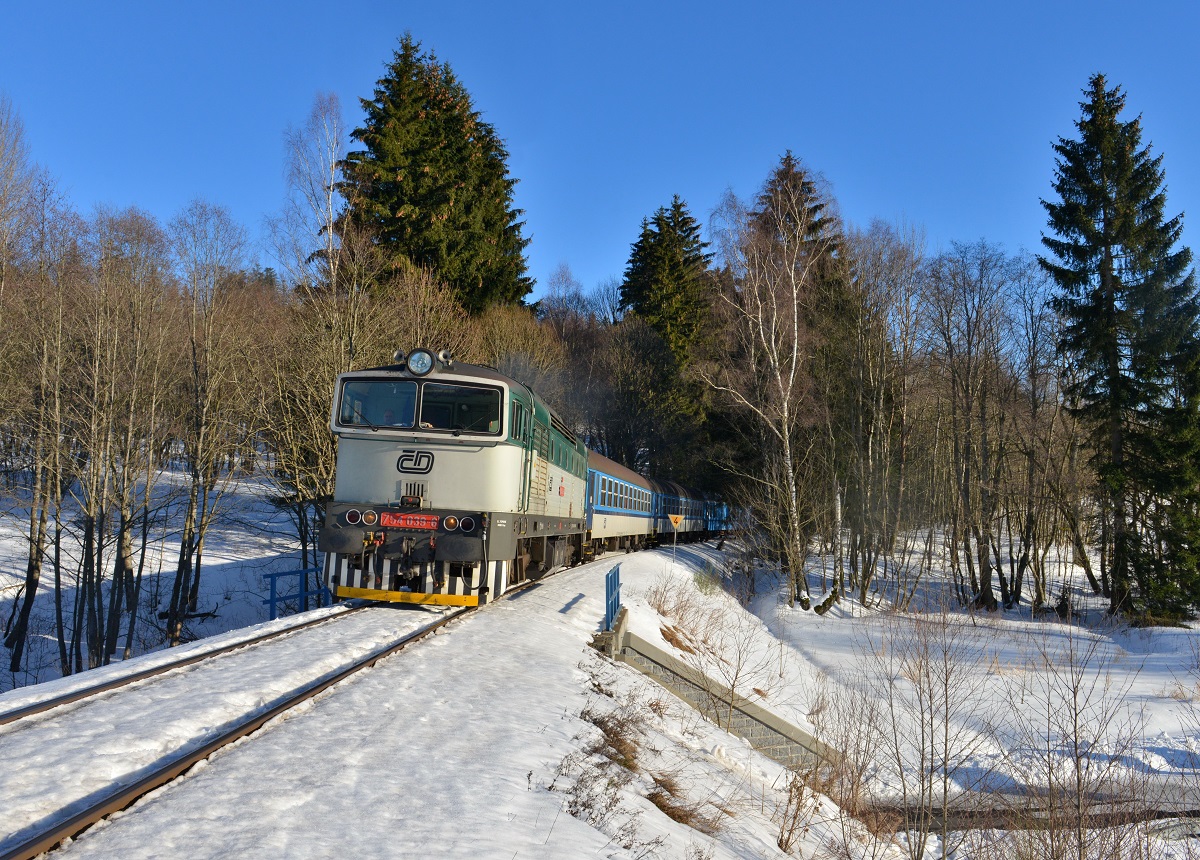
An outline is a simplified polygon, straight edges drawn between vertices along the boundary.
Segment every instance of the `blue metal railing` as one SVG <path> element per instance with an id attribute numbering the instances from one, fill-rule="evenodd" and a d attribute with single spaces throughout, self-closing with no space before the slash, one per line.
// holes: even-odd
<path id="1" fill-rule="evenodd" d="M 619 571 L 620 565 L 616 565 L 606 575 L 606 605 L 604 628 L 605 633 L 611 631 L 620 609 L 620 580 Z"/>
<path id="2" fill-rule="evenodd" d="M 306 589 L 307 575 L 320 572 L 320 568 L 307 568 L 303 569 L 263 574 L 263 578 L 269 581 L 270 593 L 269 598 L 264 598 L 263 603 L 270 605 L 270 619 L 275 620 L 278 616 L 279 604 L 286 601 L 299 600 L 299 611 L 307 611 L 309 607 L 309 598 L 316 598 L 316 608 L 332 603 L 332 594 L 323 583 L 314 589 Z M 295 588 L 284 594 L 278 594 L 278 580 L 292 577 L 296 577 L 298 581 Z"/>

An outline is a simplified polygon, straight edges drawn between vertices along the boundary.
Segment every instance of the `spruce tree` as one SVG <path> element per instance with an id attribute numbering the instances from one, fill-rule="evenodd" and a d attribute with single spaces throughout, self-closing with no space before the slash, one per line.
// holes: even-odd
<path id="1" fill-rule="evenodd" d="M 1059 348 L 1079 369 L 1068 393 L 1090 430 L 1109 540 L 1108 590 L 1111 610 L 1179 614 L 1195 599 L 1195 560 L 1189 547 L 1200 547 L 1196 516 L 1197 386 L 1198 305 L 1189 249 L 1174 249 L 1182 233 L 1182 215 L 1166 220 L 1163 160 L 1141 143 L 1141 119 L 1120 120 L 1126 97 L 1119 87 L 1109 89 L 1103 74 L 1090 78 L 1076 139 L 1060 138 L 1056 144 L 1055 201 L 1043 201 L 1052 235 L 1041 238 L 1054 259 L 1038 258 L 1058 287 L 1052 303 L 1064 323 Z"/>
<path id="2" fill-rule="evenodd" d="M 708 313 L 707 270 L 711 255 L 705 250 L 709 245 L 700 238 L 700 225 L 689 213 L 685 203 L 675 194 L 670 206 L 659 208 L 651 219 L 643 220 L 640 237 L 633 245 L 621 289 L 621 305 L 644 319 L 665 341 L 680 365 L 686 364 L 689 351 L 705 329 Z"/>
<path id="3" fill-rule="evenodd" d="M 804 240 L 821 249 L 820 256 L 831 261 L 836 255 L 840 243 L 841 223 L 830 207 L 831 198 L 820 185 L 818 176 L 811 171 L 788 149 L 771 173 L 757 198 L 753 221 L 758 229 L 768 231 L 785 229 L 802 231 Z"/>
<path id="4" fill-rule="evenodd" d="M 521 211 L 513 207 L 514 180 L 507 175 L 507 151 L 492 125 L 482 120 L 467 91 L 448 65 L 421 50 L 421 44 L 406 33 L 371 98 L 361 100 L 367 120 L 351 134 L 366 149 L 350 152 L 342 163 L 342 190 L 348 202 L 345 217 L 370 229 L 381 246 L 434 273 L 453 288 L 466 309 L 476 314 L 494 303 L 518 303 L 533 287 L 522 252 L 529 241 L 521 236 Z"/>

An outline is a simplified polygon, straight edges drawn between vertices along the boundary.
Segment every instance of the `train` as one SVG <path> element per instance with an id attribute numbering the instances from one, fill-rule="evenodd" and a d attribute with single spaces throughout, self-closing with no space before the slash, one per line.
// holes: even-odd
<path id="1" fill-rule="evenodd" d="M 463 606 L 483 605 L 526 580 L 612 552 L 639 550 L 667 541 L 698 541 L 725 533 L 729 509 L 719 498 L 663 480 L 650 479 L 591 450 L 532 389 L 493 368 L 456 361 L 448 352 L 422 348 L 397 352 L 392 364 L 337 376 L 329 425 L 338 442 L 334 493 L 319 531 L 318 549 L 325 554 L 322 580 L 336 599 L 360 598 L 399 603 Z"/>

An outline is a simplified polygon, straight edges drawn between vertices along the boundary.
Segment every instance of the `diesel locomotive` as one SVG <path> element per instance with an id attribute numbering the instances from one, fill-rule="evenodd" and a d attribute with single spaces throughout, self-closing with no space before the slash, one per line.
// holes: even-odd
<path id="1" fill-rule="evenodd" d="M 528 387 L 491 368 L 457 362 L 448 353 L 422 349 L 396 353 L 394 364 L 338 376 L 329 425 L 339 441 L 334 491 L 318 541 L 325 555 L 324 581 L 335 596 L 421 604 L 474 605 L 485 603 L 526 579 L 612 551 L 641 549 L 668 535 L 682 541 L 701 539 L 723 531 L 728 510 L 722 502 L 669 482 L 650 480 L 594 452 Z"/>

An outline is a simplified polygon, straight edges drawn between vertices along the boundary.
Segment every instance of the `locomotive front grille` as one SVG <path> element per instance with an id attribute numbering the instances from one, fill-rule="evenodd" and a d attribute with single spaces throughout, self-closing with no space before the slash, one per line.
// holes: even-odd
<path id="1" fill-rule="evenodd" d="M 409 496 L 415 496 L 424 497 L 426 492 L 426 482 L 406 482 L 404 495 Z"/>

